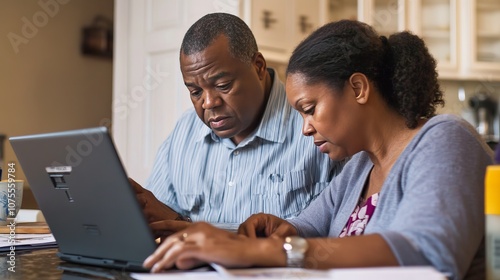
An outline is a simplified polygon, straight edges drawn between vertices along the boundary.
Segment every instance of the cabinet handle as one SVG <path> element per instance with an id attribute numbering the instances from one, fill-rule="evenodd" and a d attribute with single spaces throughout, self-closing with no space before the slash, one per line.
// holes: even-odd
<path id="1" fill-rule="evenodd" d="M 263 14 L 262 21 L 263 21 L 264 29 L 269 29 L 271 28 L 271 24 L 276 23 L 277 21 L 276 19 L 271 17 L 272 13 L 272 12 L 267 10 L 263 10 Z"/>
<path id="2" fill-rule="evenodd" d="M 305 34 L 309 32 L 313 26 L 312 24 L 308 22 L 308 17 L 303 15 L 299 16 L 299 24 L 301 32 L 301 33 Z"/>

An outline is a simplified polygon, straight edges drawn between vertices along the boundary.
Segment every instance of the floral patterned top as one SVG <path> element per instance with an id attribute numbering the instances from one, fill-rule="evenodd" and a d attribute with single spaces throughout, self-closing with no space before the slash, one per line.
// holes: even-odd
<path id="1" fill-rule="evenodd" d="M 373 214 L 377 205 L 379 195 L 380 194 L 376 193 L 368 198 L 365 203 L 361 197 L 358 204 L 349 218 L 346 225 L 339 236 L 339 237 L 352 236 L 362 235 L 365 229 L 365 228 Z"/>

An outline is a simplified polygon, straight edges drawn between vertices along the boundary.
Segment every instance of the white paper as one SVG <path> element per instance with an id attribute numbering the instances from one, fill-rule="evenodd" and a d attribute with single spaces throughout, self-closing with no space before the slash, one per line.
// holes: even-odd
<path id="1" fill-rule="evenodd" d="M 227 269 L 219 265 L 212 263 L 211 266 L 218 272 L 223 276 L 223 279 L 305 279 L 320 280 L 329 279 L 329 275 L 328 270 L 317 270 L 298 268 L 260 268 L 238 269 Z"/>
<path id="2" fill-rule="evenodd" d="M 31 222 L 45 222 L 45 218 L 40 210 L 30 209 L 20 209 L 15 219 L 16 223 Z"/>
<path id="3" fill-rule="evenodd" d="M 167 272 L 154 274 L 148 273 L 131 273 L 131 277 L 138 280 L 149 280 L 180 279 L 178 278 L 197 280 L 201 279 L 206 280 L 215 280 L 226 279 L 217 272 L 215 271 L 194 272 L 188 271 L 183 272 Z"/>
<path id="4" fill-rule="evenodd" d="M 50 246 L 55 247 L 56 243 L 55 239 L 52 234 L 17 234 L 13 235 L 7 234 L 0 234 L 0 251 L 7 251 L 11 250 L 11 246 L 15 247 L 15 250 L 31 249 L 35 249 L 39 247 L 43 247 L 44 248 Z"/>
<path id="5" fill-rule="evenodd" d="M 341 280 L 364 280 L 368 279 L 373 280 L 423 280 L 447 280 L 446 276 L 436 270 L 432 267 L 390 267 L 368 268 L 333 269 L 327 270 L 317 270 L 297 268 L 259 268 L 237 269 L 228 269 L 216 264 L 210 264 L 216 271 L 195 272 L 191 271 L 169 271 L 162 273 L 155 274 L 143 273 L 133 273 L 131 276 L 136 279 L 141 280 L 176 279 L 180 277 L 184 279 L 204 279 L 208 280 L 217 279 L 305 279 L 322 280 L 326 279 Z"/>
<path id="6" fill-rule="evenodd" d="M 336 269 L 330 270 L 330 279 L 338 280 L 342 280 L 346 279 L 351 280 L 364 280 L 368 279 L 373 280 L 398 280 L 402 279 L 407 280 L 419 280 L 423 279 L 428 280 L 445 280 L 447 279 L 445 275 L 439 272 L 432 267 L 414 267 L 409 266 L 405 267 L 389 267 L 367 268 L 345 269 Z"/>

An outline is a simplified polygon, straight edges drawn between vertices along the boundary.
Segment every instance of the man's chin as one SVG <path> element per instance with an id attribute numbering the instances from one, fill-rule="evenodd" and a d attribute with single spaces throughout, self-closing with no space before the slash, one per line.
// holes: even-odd
<path id="1" fill-rule="evenodd" d="M 236 135 L 229 130 L 216 130 L 212 129 L 212 130 L 218 137 L 223 138 L 231 138 L 235 136 Z"/>

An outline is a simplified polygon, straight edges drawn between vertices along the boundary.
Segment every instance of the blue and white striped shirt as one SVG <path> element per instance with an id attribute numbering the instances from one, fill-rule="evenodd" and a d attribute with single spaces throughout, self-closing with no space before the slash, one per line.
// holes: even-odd
<path id="1" fill-rule="evenodd" d="M 252 214 L 262 212 L 273 214 L 283 218 L 289 218 L 298 215 L 328 184 L 332 177 L 341 171 L 343 164 L 332 161 L 315 146 L 311 137 L 306 137 L 301 134 L 302 118 L 287 102 L 283 84 L 275 74 L 273 84 L 267 106 L 261 123 L 254 133 L 236 146 L 230 139 L 220 138 L 200 120 L 193 109 L 188 110 L 177 123 L 175 128 L 159 149 L 154 167 L 146 187 L 161 201 L 182 215 L 188 216 L 194 221 L 204 221 L 212 223 L 241 223 Z"/>

